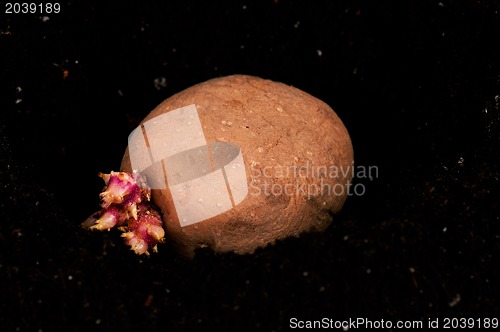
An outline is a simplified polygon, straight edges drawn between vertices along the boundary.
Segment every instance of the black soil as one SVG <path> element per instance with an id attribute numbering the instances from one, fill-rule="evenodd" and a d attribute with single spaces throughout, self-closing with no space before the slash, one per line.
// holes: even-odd
<path id="1" fill-rule="evenodd" d="M 290 319 L 313 320 L 328 318 L 340 321 L 362 317 L 379 321 L 415 320 L 427 324 L 429 319 L 460 318 L 500 318 L 500 169 L 500 1 L 401 1 L 392 3 L 375 1 L 265 1 L 146 2 L 64 1 L 58 14 L 6 14 L 2 3 L 0 22 L 0 320 L 1 331 L 127 331 L 150 330 L 173 331 L 281 331 L 290 329 Z M 293 85 L 327 102 L 339 114 L 351 134 L 357 165 L 378 167 L 378 176 L 355 180 L 367 190 L 363 195 L 350 197 L 327 231 L 285 240 L 246 256 L 200 251 L 193 261 L 185 261 L 166 245 L 161 245 L 158 254 L 140 258 L 123 245 L 118 232 L 86 232 L 78 225 L 98 207 L 102 184 L 96 173 L 118 169 L 129 133 L 147 113 L 163 99 L 194 84 L 228 74 L 251 74 Z"/>

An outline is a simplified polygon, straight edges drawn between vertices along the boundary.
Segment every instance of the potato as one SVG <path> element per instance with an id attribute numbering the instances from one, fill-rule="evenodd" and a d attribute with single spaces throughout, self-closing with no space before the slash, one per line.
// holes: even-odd
<path id="1" fill-rule="evenodd" d="M 350 137 L 341 120 L 327 104 L 296 88 L 272 81 L 250 76 L 235 75 L 210 80 L 187 89 L 165 100 L 151 112 L 129 138 L 129 145 L 123 159 L 121 169 L 130 172 L 134 168 L 146 175 L 152 187 L 152 200 L 161 210 L 168 240 L 184 255 L 193 256 L 196 248 L 209 247 L 218 252 L 253 253 L 255 249 L 285 238 L 313 230 L 324 230 L 332 221 L 332 215 L 339 212 L 347 197 L 353 170 L 353 152 Z M 134 138 L 144 136 L 138 144 Z"/>

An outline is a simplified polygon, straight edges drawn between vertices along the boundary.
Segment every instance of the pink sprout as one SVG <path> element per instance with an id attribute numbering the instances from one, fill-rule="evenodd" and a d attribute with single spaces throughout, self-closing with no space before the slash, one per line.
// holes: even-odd
<path id="1" fill-rule="evenodd" d="M 162 225 L 162 219 L 160 214 L 154 206 L 149 202 L 151 197 L 151 190 L 147 183 L 145 177 L 138 173 L 116 172 L 112 172 L 109 174 L 98 174 L 104 181 L 106 186 L 100 196 L 102 201 L 101 205 L 102 209 L 89 217 L 86 221 L 82 223 L 82 227 L 92 230 L 109 230 L 114 227 L 124 232 L 122 236 L 134 252 L 139 255 L 144 254 L 149 255 L 149 249 L 157 250 L 157 243 L 164 241 L 164 231 Z"/>

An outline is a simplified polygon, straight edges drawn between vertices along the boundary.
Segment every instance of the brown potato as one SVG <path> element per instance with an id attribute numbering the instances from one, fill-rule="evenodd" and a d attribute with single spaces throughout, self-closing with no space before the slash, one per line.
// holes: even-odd
<path id="1" fill-rule="evenodd" d="M 198 114 L 203 134 L 210 150 L 209 173 L 217 171 L 225 183 L 224 190 L 212 189 L 213 181 L 207 187 L 178 186 L 179 194 L 173 191 L 174 185 L 208 174 L 204 168 L 177 181 L 175 174 L 184 172 L 191 173 L 189 165 L 199 164 L 191 159 L 196 153 L 205 156 L 207 145 L 194 149 L 183 157 L 170 154 L 163 162 L 152 157 L 157 162 L 145 172 L 150 182 L 160 181 L 165 184 L 164 189 L 152 189 L 153 201 L 162 211 L 167 237 L 184 255 L 192 256 L 196 248 L 207 246 L 218 252 L 251 253 L 257 248 L 291 236 L 297 236 L 303 232 L 313 230 L 323 230 L 333 221 L 330 212 L 338 213 L 347 197 L 353 169 L 353 152 L 350 137 L 343 123 L 328 105 L 306 93 L 293 87 L 251 76 L 235 75 L 210 80 L 187 89 L 167 99 L 154 109 L 143 121 L 156 124 L 157 117 L 192 104 Z M 149 135 L 147 124 L 141 130 L 148 132 L 148 148 L 160 144 L 165 150 L 175 146 L 183 151 L 182 143 L 172 141 L 176 126 L 171 120 L 170 127 L 159 133 L 169 135 L 171 140 L 161 145 L 159 135 Z M 222 194 L 230 205 L 226 212 L 183 226 L 187 219 L 178 217 L 183 213 L 205 216 L 214 214 L 214 202 L 222 198 Z M 140 163 L 153 155 L 147 149 L 133 146 L 135 159 Z M 123 159 L 121 170 L 131 172 L 132 166 L 129 151 L 131 147 L 130 142 Z M 233 160 L 232 168 L 238 167 L 239 177 L 233 178 L 230 161 L 238 155 L 240 148 L 243 159 L 242 165 Z M 222 155 L 217 162 L 218 146 L 230 155 L 226 161 Z M 202 197 L 211 202 L 205 205 Z M 182 197 L 182 189 L 187 190 Z M 182 210 L 184 202 L 187 210 Z M 185 139 L 190 142 L 194 137 Z M 245 197 L 245 185 L 248 192 Z"/>

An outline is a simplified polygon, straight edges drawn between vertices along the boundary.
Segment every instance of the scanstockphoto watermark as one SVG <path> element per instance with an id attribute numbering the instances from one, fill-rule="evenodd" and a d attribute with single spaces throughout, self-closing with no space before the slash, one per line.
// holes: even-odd
<path id="1" fill-rule="evenodd" d="M 250 166 L 250 189 L 249 193 L 253 195 L 269 195 L 278 196 L 285 195 L 289 196 L 300 195 L 310 198 L 321 195 L 356 196 L 363 196 L 366 192 L 366 181 L 372 181 L 378 178 L 379 174 L 379 168 L 373 165 L 369 166 L 349 164 L 351 165 L 338 165 L 333 163 L 326 165 L 318 165 L 307 162 L 303 165 L 276 166 L 264 165 L 258 162 L 252 162 Z M 352 179 L 347 182 L 346 179 Z"/>

